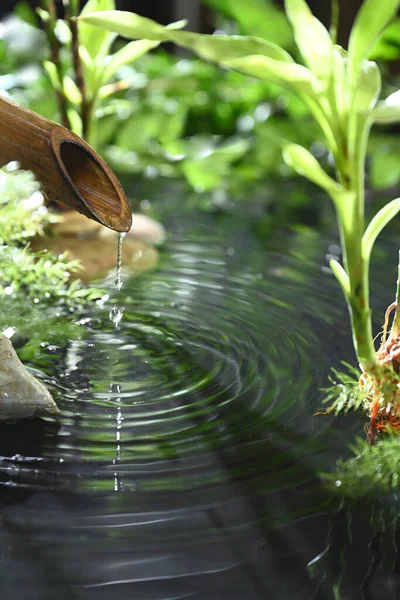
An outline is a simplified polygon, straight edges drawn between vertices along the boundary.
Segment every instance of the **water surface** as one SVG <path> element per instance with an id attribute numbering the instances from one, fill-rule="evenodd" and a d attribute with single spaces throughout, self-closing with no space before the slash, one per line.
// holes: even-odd
<path id="1" fill-rule="evenodd" d="M 67 336 L 55 327 L 34 321 L 42 344 L 36 344 L 29 363 L 49 386 L 62 412 L 58 422 L 39 420 L 0 426 L 1 540 L 0 597 L 22 600 L 64 599 L 217 600 L 256 599 L 395 598 L 399 579 L 396 525 L 377 527 L 369 504 L 353 509 L 322 485 L 319 473 L 332 470 L 337 458 L 351 455 L 347 446 L 362 430 L 364 419 L 357 415 L 340 418 L 312 416 L 320 405 L 330 369 L 344 359 L 354 364 L 347 317 L 341 293 L 327 267 L 328 256 L 338 252 L 334 230 L 323 235 L 305 226 L 262 226 L 263 212 L 244 206 L 227 215 L 185 212 L 178 198 L 160 209 L 170 233 L 158 270 L 135 279 L 122 272 L 123 288 L 114 290 L 112 273 L 106 283 L 109 299 L 83 313 L 59 316 L 69 327 Z M 391 300 L 397 257 L 390 242 L 379 251 L 374 267 L 377 290 L 374 306 L 382 311 Z M 114 306 L 125 307 L 118 328 L 108 317 Z M 22 347 L 29 335 L 21 328 L 15 339 Z"/>

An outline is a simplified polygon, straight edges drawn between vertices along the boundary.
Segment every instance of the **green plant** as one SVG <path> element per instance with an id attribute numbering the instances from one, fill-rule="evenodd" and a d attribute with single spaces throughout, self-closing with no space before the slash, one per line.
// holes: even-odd
<path id="1" fill-rule="evenodd" d="M 100 298 L 101 292 L 97 289 L 84 287 L 79 280 L 71 281 L 71 274 L 80 270 L 79 262 L 68 260 L 67 255 L 55 256 L 47 252 L 32 252 L 29 248 L 29 241 L 35 236 L 43 234 L 48 225 L 58 220 L 43 204 L 43 196 L 33 175 L 29 171 L 8 170 L 17 166 L 12 164 L 0 170 L 0 302 L 23 301 L 28 298 L 30 302 L 41 305 L 64 304 L 75 308 L 90 300 Z"/>
<path id="2" fill-rule="evenodd" d="M 400 478 L 399 462 L 398 458 L 400 448 L 399 437 L 392 434 L 388 436 L 378 444 L 374 446 L 365 443 L 360 437 L 349 447 L 354 456 L 346 460 L 338 460 L 334 473 L 323 473 L 322 477 L 330 487 L 342 497 L 354 500 L 368 497 L 372 498 L 398 489 Z"/>
<path id="3" fill-rule="evenodd" d="M 369 261 L 376 238 L 385 226 L 400 210 L 400 199 L 394 200 L 380 210 L 366 228 L 364 212 L 364 177 L 368 138 L 373 121 L 388 122 L 400 120 L 399 102 L 378 102 L 381 89 L 381 76 L 377 64 L 368 60 L 369 53 L 397 11 L 400 0 L 387 0 L 383 5 L 377 0 L 365 0 L 358 14 L 351 33 L 348 52 L 335 43 L 336 21 L 331 28 L 331 33 L 314 17 L 304 0 L 286 0 L 285 5 L 287 15 L 293 27 L 295 40 L 304 64 L 299 64 L 281 47 L 258 38 L 235 36 L 210 36 L 168 29 L 154 22 L 131 13 L 115 11 L 84 15 L 80 20 L 118 33 L 129 38 L 141 37 L 156 41 L 172 41 L 195 52 L 203 58 L 248 75 L 270 81 L 290 90 L 304 102 L 322 131 L 334 164 L 336 178 L 332 177 L 306 148 L 296 144 L 285 144 L 283 150 L 284 160 L 299 173 L 325 190 L 331 197 L 336 209 L 343 253 L 343 266 L 333 259 L 330 265 L 343 290 L 350 313 L 355 351 L 365 378 L 373 383 L 363 386 L 373 391 L 369 396 L 373 419 L 390 402 L 397 406 L 399 399 L 396 395 L 382 396 L 382 381 L 391 377 L 394 366 L 388 345 L 376 355 L 372 330 L 369 297 Z M 397 316 L 389 341 L 397 340 Z M 338 3 L 334 2 L 334 15 L 336 20 Z"/>
<path id="4" fill-rule="evenodd" d="M 112 80 L 117 71 L 127 64 L 133 62 L 153 48 L 159 45 L 158 41 L 142 40 L 134 41 L 125 45 L 114 53 L 111 49 L 117 35 L 104 29 L 100 31 L 85 23 L 77 23 L 75 18 L 79 13 L 79 2 L 75 0 L 64 0 L 64 19 L 59 18 L 55 0 L 42 0 L 42 7 L 37 10 L 44 26 L 51 55 L 43 63 L 57 97 L 60 118 L 63 124 L 83 136 L 91 145 L 96 146 L 96 112 L 114 95 L 129 86 L 129 82 Z M 93 11 L 115 10 L 115 0 L 89 0 L 81 12 L 82 16 Z M 170 24 L 171 29 L 184 26 L 183 22 Z"/>
<path id="5" fill-rule="evenodd" d="M 119 174 L 126 173 L 148 177 L 183 177 L 196 192 L 191 197 L 201 207 L 221 206 L 217 199 L 227 194 L 237 199 L 246 198 L 255 180 L 262 181 L 266 175 L 294 175 L 293 171 L 283 165 L 280 146 L 282 136 L 306 146 L 318 138 L 309 118 L 305 119 L 306 110 L 298 99 L 269 82 L 243 75 L 194 58 L 174 56 L 164 51 L 155 51 L 120 66 L 104 89 L 114 92 L 105 99 L 101 90 L 93 107 L 88 139 Z M 0 84 L 17 102 L 53 120 L 63 121 L 60 99 L 67 109 L 71 124 L 77 133 L 82 133 L 81 108 L 69 101 L 67 92 L 77 81 L 73 67 L 71 35 L 67 18 L 56 20 L 50 46 L 46 41 L 45 33 L 39 29 L 39 18 L 25 2 L 19 2 L 13 16 L 2 21 L 0 47 Z M 293 46 L 293 39 L 287 19 L 281 10 L 275 9 L 273 31 L 277 34 L 276 40 L 285 45 L 289 35 Z M 120 40 L 114 40 L 103 63 L 108 64 L 123 46 Z M 88 56 L 83 43 L 87 39 L 96 39 L 95 34 L 80 41 L 82 26 L 78 24 L 78 39 L 81 54 Z M 249 6 L 265 12 L 264 0 L 249 0 Z M 59 72 L 64 74 L 65 88 L 61 95 Z M 233 4 L 224 8 L 234 9 L 232 16 L 243 16 Z M 55 39 L 57 43 L 57 52 L 49 50 Z M 92 3 L 92 10 L 106 6 Z M 252 29 L 250 21 L 240 30 Z M 284 27 L 276 27 L 275 16 Z M 94 27 L 85 26 L 93 32 L 100 31 Z M 59 71 L 52 58 L 60 63 Z M 48 20 L 48 13 L 39 13 Z M 267 24 L 264 34 L 272 27 Z M 50 75 L 42 67 L 43 61 Z M 266 22 L 260 17 L 255 22 Z M 20 41 L 19 30 L 24 34 Z"/>

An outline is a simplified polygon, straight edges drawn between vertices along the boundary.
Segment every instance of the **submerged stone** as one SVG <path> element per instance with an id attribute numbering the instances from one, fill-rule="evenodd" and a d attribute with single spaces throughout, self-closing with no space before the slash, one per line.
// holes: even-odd
<path id="1" fill-rule="evenodd" d="M 50 393 L 44 385 L 30 374 L 20 361 L 9 339 L 0 333 L 0 421 L 9 420 L 15 420 L 35 416 L 56 415 L 59 411 Z"/>
<path id="2" fill-rule="evenodd" d="M 32 240 L 31 247 L 34 251 L 47 250 L 57 255 L 67 252 L 69 260 L 78 259 L 84 268 L 77 273 L 73 273 L 71 277 L 77 277 L 86 283 L 106 276 L 109 271 L 115 269 L 117 233 L 73 211 L 64 212 L 62 221 L 53 225 L 52 230 L 58 235 L 52 236 L 39 236 Z M 154 246 L 163 243 L 166 237 L 165 229 L 161 224 L 144 215 L 133 214 L 133 227 L 125 237 L 122 249 L 122 263 L 132 276 L 154 268 L 158 261 L 158 252 Z"/>

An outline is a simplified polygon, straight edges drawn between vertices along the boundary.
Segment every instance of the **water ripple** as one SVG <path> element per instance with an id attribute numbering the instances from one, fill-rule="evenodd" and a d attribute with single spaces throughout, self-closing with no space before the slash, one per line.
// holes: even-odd
<path id="1" fill-rule="evenodd" d="M 343 341 L 348 334 L 348 324 L 339 290 L 330 274 L 323 270 L 325 246 L 319 238 L 293 235 L 287 239 L 287 253 L 262 252 L 256 243 L 245 251 L 231 239 L 200 238 L 171 240 L 158 271 L 132 280 L 123 273 L 124 285 L 120 293 L 110 289 L 111 301 L 84 314 L 69 316 L 77 324 L 80 334 L 59 345 L 49 337 L 35 355 L 32 365 L 50 386 L 62 413 L 59 422 L 45 421 L 32 425 L 18 424 L 12 435 L 2 426 L 0 481 L 11 496 L 22 493 L 23 511 L 15 503 L 4 515 L 5 525 L 36 541 L 48 565 L 58 556 L 67 567 L 62 576 L 67 582 L 98 595 L 83 598 L 107 598 L 101 590 L 118 588 L 120 597 L 129 597 L 133 588 L 140 598 L 259 598 L 268 591 L 263 564 L 274 562 L 267 531 L 293 524 L 288 554 L 306 564 L 316 553 L 302 542 L 298 545 L 295 522 L 327 511 L 331 499 L 315 484 L 317 471 L 339 444 L 343 429 L 331 427 L 332 418 L 313 418 L 329 369 L 343 358 L 352 359 L 351 349 L 343 357 Z M 125 307 L 118 329 L 108 318 L 112 305 Z M 360 425 L 349 419 L 346 426 L 349 432 Z M 215 592 L 207 595 L 204 576 Z"/>

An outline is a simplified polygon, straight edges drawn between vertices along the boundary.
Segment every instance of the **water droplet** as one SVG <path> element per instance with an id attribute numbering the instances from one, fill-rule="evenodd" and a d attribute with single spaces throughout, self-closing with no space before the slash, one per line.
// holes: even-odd
<path id="1" fill-rule="evenodd" d="M 116 274 L 114 282 L 115 287 L 119 292 L 121 289 L 123 284 L 122 281 L 121 277 L 122 257 L 122 250 L 123 238 L 125 237 L 125 233 L 119 233 L 118 236 L 117 260 L 116 273 Z"/>
<path id="2" fill-rule="evenodd" d="M 17 161 L 12 161 L 8 163 L 6 167 L 9 172 L 12 172 L 17 170 L 20 169 L 20 163 Z"/>
<path id="3" fill-rule="evenodd" d="M 110 312 L 109 315 L 110 320 L 114 323 L 116 328 L 118 328 L 123 316 L 124 311 L 124 307 L 117 306 L 115 305 Z"/>

